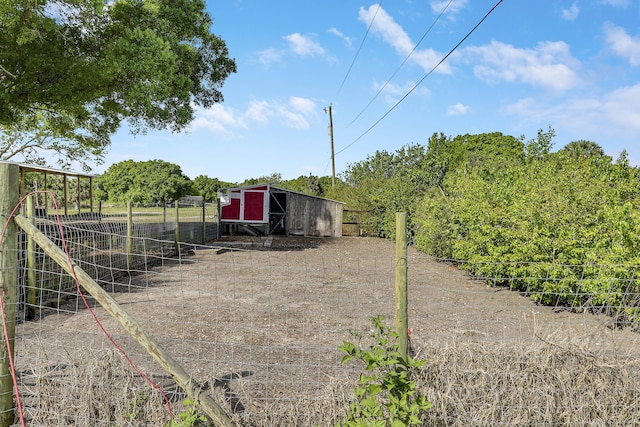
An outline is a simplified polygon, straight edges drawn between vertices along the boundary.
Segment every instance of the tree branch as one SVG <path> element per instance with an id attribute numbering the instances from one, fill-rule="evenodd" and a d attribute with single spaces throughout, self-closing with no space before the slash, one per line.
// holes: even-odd
<path id="1" fill-rule="evenodd" d="M 8 71 L 8 70 L 1 65 L 0 66 L 0 70 L 4 71 L 4 72 L 10 76 L 15 79 L 17 78 L 17 76 Z"/>

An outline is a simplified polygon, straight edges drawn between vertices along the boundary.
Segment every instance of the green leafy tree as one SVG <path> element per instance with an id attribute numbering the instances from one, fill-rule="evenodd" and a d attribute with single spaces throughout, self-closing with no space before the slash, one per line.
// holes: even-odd
<path id="1" fill-rule="evenodd" d="M 605 153 L 601 146 L 594 142 L 585 140 L 576 140 L 578 141 L 573 141 L 563 147 L 560 151 L 565 152 L 570 156 L 576 158 L 588 159 L 589 158 L 601 158 L 605 157 Z"/>
<path id="2" fill-rule="evenodd" d="M 224 188 L 228 188 L 234 186 L 235 184 L 227 182 L 221 181 L 216 178 L 211 178 L 205 175 L 200 175 L 195 178 L 193 182 L 193 189 L 198 195 L 202 196 L 205 201 L 212 201 L 217 199 L 218 191 Z"/>
<path id="3" fill-rule="evenodd" d="M 550 125 L 545 133 L 541 128 L 537 133 L 537 138 L 529 140 L 525 145 L 525 156 L 528 161 L 532 161 L 541 160 L 547 157 L 551 152 L 554 145 L 555 131 Z M 520 140 L 524 140 L 524 136 L 522 136 Z"/>
<path id="4" fill-rule="evenodd" d="M 256 178 L 251 178 L 244 181 L 240 186 L 248 186 L 258 184 L 279 184 L 282 180 L 282 174 L 275 172 L 267 176 L 263 176 Z"/>
<path id="5" fill-rule="evenodd" d="M 517 164 L 524 162 L 525 155 L 524 146 L 521 140 L 498 132 L 473 135 L 468 134 L 450 138 L 436 134 L 431 137 L 427 147 L 417 144 L 406 145 L 393 153 L 385 151 L 378 151 L 363 161 L 349 165 L 345 173 L 345 182 L 352 187 L 350 198 L 345 199 L 350 209 L 367 211 L 369 213 L 365 218 L 365 231 L 369 234 L 394 238 L 395 231 L 395 214 L 400 211 L 407 212 L 409 224 L 413 224 L 412 217 L 417 205 L 423 197 L 435 189 L 442 191 L 442 185 L 447 176 L 460 169 L 490 173 L 499 169 L 494 166 L 505 162 Z"/>
<path id="6" fill-rule="evenodd" d="M 143 132 L 148 129 L 169 129 L 176 131 L 184 129 L 193 119 L 195 106 L 208 107 L 224 99 L 220 90 L 226 78 L 236 70 L 235 61 L 229 58 L 225 42 L 210 31 L 212 22 L 201 0 L 165 0 L 149 1 L 127 0 L 106 1 L 86 0 L 17 0 L 1 2 L 0 7 L 0 93 L 0 154 L 4 160 L 21 154 L 25 161 L 41 162 L 44 158 L 35 154 L 48 151 L 72 161 L 101 160 L 111 136 L 125 120 L 134 132 Z"/>
<path id="7" fill-rule="evenodd" d="M 303 175 L 295 179 L 280 182 L 278 185 L 283 188 L 302 193 L 320 197 L 325 197 L 332 186 L 331 177 L 326 176 L 320 177 L 311 174 L 307 176 Z"/>
<path id="8" fill-rule="evenodd" d="M 415 216 L 419 229 L 416 239 L 418 247 L 433 255 L 445 258 L 463 260 L 463 267 L 487 278 L 490 283 L 503 283 L 508 278 L 509 286 L 527 292 L 536 300 L 546 304 L 580 305 L 584 304 L 614 307 L 618 315 L 628 315 L 625 300 L 630 295 L 636 295 L 639 284 L 632 266 L 640 263 L 640 204 L 636 197 L 640 192 L 640 172 L 629 164 L 624 154 L 614 164 L 608 156 L 576 156 L 571 150 L 561 150 L 556 153 L 550 153 L 523 164 L 510 163 L 494 164 L 491 173 L 460 168 L 444 181 L 444 191 L 423 198 Z"/>
<path id="9" fill-rule="evenodd" d="M 192 188 L 192 181 L 182 173 L 180 166 L 160 160 L 136 162 L 131 159 L 111 165 L 100 178 L 98 184 L 103 194 L 113 203 L 125 203 L 129 201 L 147 205 L 174 200 L 189 194 Z"/>

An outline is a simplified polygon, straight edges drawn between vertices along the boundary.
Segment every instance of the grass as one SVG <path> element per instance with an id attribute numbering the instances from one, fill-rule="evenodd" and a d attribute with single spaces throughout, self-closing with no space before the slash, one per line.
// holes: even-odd
<path id="1" fill-rule="evenodd" d="M 166 221 L 169 222 L 174 222 L 176 218 L 176 208 L 150 207 L 132 207 L 133 220 L 138 223 L 154 223 Z M 178 214 L 180 220 L 198 221 L 202 221 L 202 207 L 181 207 Z M 103 206 L 100 212 L 106 216 L 122 217 L 126 218 L 128 214 L 127 207 Z M 205 211 L 205 222 L 216 222 L 217 211 L 215 206 L 207 205 Z"/>
<path id="2" fill-rule="evenodd" d="M 434 404 L 422 417 L 423 426 L 526 426 L 593 425 L 621 426 L 636 425 L 640 417 L 640 406 L 636 404 L 640 391 L 640 363 L 635 360 L 617 360 L 583 351 L 577 343 L 561 345 L 541 341 L 527 347 L 466 343 L 453 343 L 436 348 L 417 348 L 418 355 L 430 361 L 417 371 L 415 378 L 419 391 Z M 104 351 L 87 355 L 77 355 L 73 359 L 57 365 L 59 371 L 31 370 L 29 393 L 25 400 L 32 409 L 29 425 L 59 425 L 63 419 L 67 425 L 84 426 L 110 426 L 161 425 L 167 422 L 168 412 L 159 395 L 140 379 L 131 374 L 129 368 L 114 351 Z M 245 402 L 245 411 L 232 416 L 238 426 L 272 427 L 279 426 L 331 426 L 344 420 L 353 394 L 354 377 L 345 377 L 328 382 L 322 398 L 277 399 L 275 395 L 259 401 L 242 395 L 241 380 L 236 394 Z M 229 406 L 221 389 L 215 388 L 208 391 L 225 409 Z M 183 409 L 178 401 L 174 405 L 174 414 Z"/>

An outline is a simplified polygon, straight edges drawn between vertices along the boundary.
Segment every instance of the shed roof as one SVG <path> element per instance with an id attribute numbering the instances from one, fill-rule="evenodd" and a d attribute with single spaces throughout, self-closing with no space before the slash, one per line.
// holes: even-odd
<path id="1" fill-rule="evenodd" d="M 338 201 L 322 197 L 308 194 L 279 187 L 271 183 L 260 183 L 252 185 L 244 186 L 232 187 L 221 189 L 221 191 L 227 192 L 237 190 L 249 190 L 260 187 L 264 187 L 266 186 L 269 190 L 274 189 L 279 191 L 291 193 L 313 198 L 329 201 L 346 205 L 345 202 Z"/>

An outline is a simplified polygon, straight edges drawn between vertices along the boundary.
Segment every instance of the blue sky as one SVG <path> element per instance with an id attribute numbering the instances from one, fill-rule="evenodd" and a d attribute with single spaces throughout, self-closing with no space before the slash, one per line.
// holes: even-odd
<path id="1" fill-rule="evenodd" d="M 321 176 L 331 174 L 328 106 L 332 104 L 337 173 L 379 150 L 394 151 L 407 144 L 425 144 L 434 132 L 452 136 L 496 131 L 530 140 L 550 126 L 556 131 L 555 150 L 574 140 L 586 139 L 600 144 L 614 159 L 626 148 L 633 164 L 640 164 L 640 0 L 562 0 L 546 1 L 504 0 L 464 42 L 440 65 L 434 68 L 492 8 L 498 0 L 395 0 L 378 3 L 347 0 L 303 1 L 209 0 L 206 5 L 214 21 L 212 31 L 226 41 L 230 54 L 236 60 L 238 72 L 228 78 L 222 89 L 226 101 L 207 110 L 200 110 L 188 133 L 153 132 L 134 138 L 123 129 L 114 138 L 104 165 L 95 169 L 98 174 L 113 163 L 128 159 L 137 161 L 159 159 L 178 164 L 191 179 L 201 174 L 233 183 L 278 172 L 285 180 L 311 174 Z"/>

